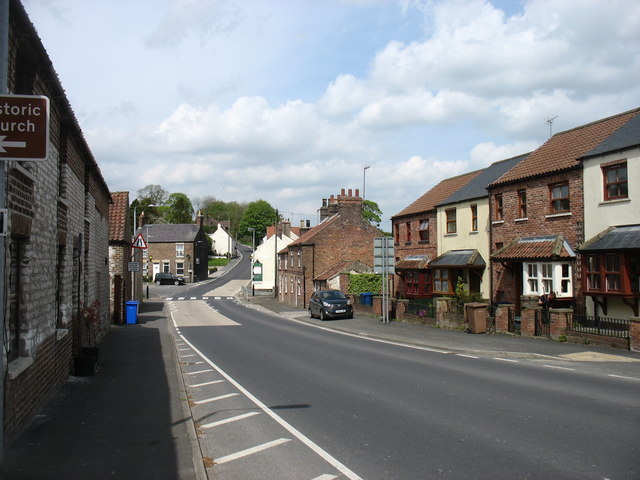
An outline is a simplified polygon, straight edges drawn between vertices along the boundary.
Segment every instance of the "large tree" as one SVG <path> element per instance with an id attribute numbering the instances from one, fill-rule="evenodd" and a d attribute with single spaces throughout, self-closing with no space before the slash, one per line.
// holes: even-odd
<path id="1" fill-rule="evenodd" d="M 254 228 L 256 241 L 265 236 L 267 227 L 274 224 L 276 217 L 276 211 L 269 203 L 264 200 L 258 200 L 248 204 L 240 223 L 239 236 L 246 242 L 252 241 L 254 232 L 248 228 Z"/>
<path id="2" fill-rule="evenodd" d="M 190 200 L 184 193 L 171 193 L 166 203 L 162 208 L 163 216 L 167 223 L 176 224 L 180 224 L 193 223 L 193 218 L 194 210 Z"/>
<path id="3" fill-rule="evenodd" d="M 362 215 L 364 219 L 377 228 L 380 228 L 381 218 L 382 212 L 379 207 L 377 203 L 370 200 L 363 200 Z"/>
<path id="4" fill-rule="evenodd" d="M 230 224 L 230 229 L 229 233 L 233 236 L 236 236 L 239 230 L 241 220 L 247 205 L 236 202 L 225 202 L 214 197 L 208 196 L 199 201 L 201 206 L 202 214 L 208 218 L 217 220 L 218 221 L 228 221 Z"/>

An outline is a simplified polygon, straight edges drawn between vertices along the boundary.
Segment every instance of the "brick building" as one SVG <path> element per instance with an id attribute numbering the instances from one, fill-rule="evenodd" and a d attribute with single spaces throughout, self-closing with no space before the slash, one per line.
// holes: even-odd
<path id="1" fill-rule="evenodd" d="M 394 244 L 396 279 L 396 295 L 406 298 L 423 298 L 432 296 L 432 278 L 427 264 L 438 256 L 437 236 L 437 205 L 448 198 L 452 194 L 472 180 L 478 175 L 480 171 L 476 171 L 443 180 L 400 212 L 392 217 L 392 226 L 394 238 Z"/>
<path id="2" fill-rule="evenodd" d="M 88 147 L 51 62 L 19 0 L 10 0 L 9 7 L 8 93 L 13 94 L 47 96 L 50 102 L 49 151 L 46 160 L 36 162 L 2 161 L 6 178 L 7 236 L 2 238 L 5 244 L 5 324 L 4 347 L 6 368 L 3 373 L 4 401 L 3 420 L 5 437 L 9 439 L 18 433 L 38 410 L 62 387 L 72 370 L 72 359 L 85 346 L 98 343 L 109 329 L 109 286 L 108 225 L 110 194 L 96 161 Z M 83 307 L 94 306 L 96 323 L 92 329 L 82 319 Z"/>
<path id="3" fill-rule="evenodd" d="M 634 110 L 556 134 L 517 165 L 488 186 L 490 197 L 493 301 L 514 303 L 518 312 L 523 296 L 537 297 L 544 293 L 555 292 L 557 299 L 554 306 L 582 305 L 584 301 L 581 292 L 581 277 L 578 259 L 577 248 L 584 240 L 584 207 L 582 166 L 579 159 L 606 139 L 639 112 Z"/>
<path id="4" fill-rule="evenodd" d="M 278 253 L 278 298 L 288 304 L 306 308 L 309 298 L 314 290 L 314 282 L 319 281 L 318 276 L 331 270 L 331 276 L 338 274 L 331 268 L 344 262 L 348 265 L 357 260 L 365 265 L 373 266 L 373 238 L 382 236 L 381 232 L 361 217 L 363 200 L 356 189 L 354 195 L 350 189 L 346 193 L 343 188 L 340 195 L 323 200 L 323 204 L 320 210 L 320 223 L 305 233 Z"/>
<path id="5" fill-rule="evenodd" d="M 142 225 L 135 234 L 141 234 L 149 247 L 143 251 L 143 261 L 147 274 L 153 279 L 157 273 L 172 273 L 183 278 L 188 282 L 196 282 L 208 279 L 208 247 L 202 223 L 202 217 L 198 216 L 199 224 L 158 224 Z"/>

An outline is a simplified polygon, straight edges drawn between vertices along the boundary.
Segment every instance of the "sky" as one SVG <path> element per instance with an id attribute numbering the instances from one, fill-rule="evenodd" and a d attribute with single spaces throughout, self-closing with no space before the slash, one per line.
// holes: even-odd
<path id="1" fill-rule="evenodd" d="M 111 191 L 129 191 L 132 201 L 145 185 L 156 184 L 170 193 L 185 193 L 195 205 L 208 196 L 230 203 L 266 200 L 296 227 L 302 219 L 316 225 L 322 200 L 350 188 L 378 204 L 383 213 L 382 230 L 391 231 L 389 219 L 445 178 L 487 167 L 491 163 L 534 150 L 553 134 L 640 106 L 640 2 L 634 0 L 41 0 L 22 0 L 60 79 L 89 146 Z"/>

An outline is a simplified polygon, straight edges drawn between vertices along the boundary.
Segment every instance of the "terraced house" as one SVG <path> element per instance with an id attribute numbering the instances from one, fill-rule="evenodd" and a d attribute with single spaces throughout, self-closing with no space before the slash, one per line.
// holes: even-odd
<path id="1" fill-rule="evenodd" d="M 3 373 L 4 415 L 3 420 L 6 439 L 15 436 L 29 420 L 63 385 L 72 371 L 73 361 L 85 346 L 98 343 L 109 327 L 109 208 L 111 196 L 97 163 L 90 150 L 50 60 L 20 2 L 11 0 L 9 6 L 8 93 L 14 95 L 40 95 L 50 99 L 49 153 L 43 161 L 7 161 L 2 164 L 6 174 L 7 236 L 0 238 L 4 242 L 5 260 L 4 280 L 6 304 L 3 343 L 6 365 Z M 90 326 L 83 319 L 87 307 L 92 311 Z"/>

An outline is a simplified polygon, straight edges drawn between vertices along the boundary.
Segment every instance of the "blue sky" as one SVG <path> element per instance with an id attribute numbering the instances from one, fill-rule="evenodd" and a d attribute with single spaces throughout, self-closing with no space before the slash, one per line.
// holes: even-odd
<path id="1" fill-rule="evenodd" d="M 194 202 L 207 196 L 227 201 L 267 200 L 295 225 L 303 218 L 315 224 L 322 199 L 346 189 L 363 189 L 363 166 L 371 165 L 366 174 L 366 197 L 378 203 L 384 214 L 383 228 L 389 232 L 391 217 L 444 178 L 471 171 L 538 147 L 550 136 L 545 119 L 557 116 L 552 125 L 555 133 L 640 106 L 640 3 L 634 0 L 314 0 L 109 0 L 22 0 L 50 56 L 91 149 L 111 190 L 135 192 L 148 184 L 160 184 L 166 191 L 186 193 Z"/>

